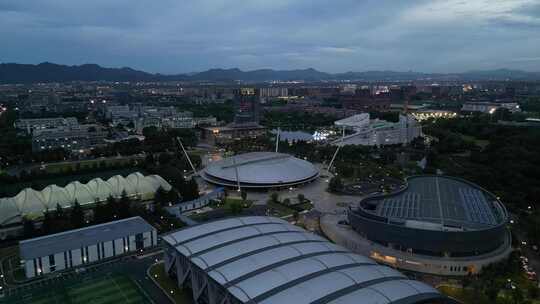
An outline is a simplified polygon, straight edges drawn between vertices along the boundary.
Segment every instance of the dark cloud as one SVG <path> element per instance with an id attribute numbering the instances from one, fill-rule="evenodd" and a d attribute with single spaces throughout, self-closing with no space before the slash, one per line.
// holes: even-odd
<path id="1" fill-rule="evenodd" d="M 540 40 L 537 36 L 540 9 L 536 0 L 438 0 L 434 1 L 420 0 L 397 1 L 387 0 L 272 0 L 166 0 L 154 1 L 132 0 L 95 0 L 91 1 L 69 0 L 1 0 L 0 5 L 0 21 L 1 61 L 38 63 L 44 61 L 72 64 L 91 62 L 109 66 L 128 66 L 155 72 L 171 73 L 197 71 L 215 67 L 239 67 L 243 69 L 267 68 L 286 69 L 312 67 L 330 72 L 354 70 L 381 69 L 435 71 L 457 71 L 506 67 L 540 71 L 540 62 L 533 60 L 516 60 L 516 58 L 537 58 Z"/>

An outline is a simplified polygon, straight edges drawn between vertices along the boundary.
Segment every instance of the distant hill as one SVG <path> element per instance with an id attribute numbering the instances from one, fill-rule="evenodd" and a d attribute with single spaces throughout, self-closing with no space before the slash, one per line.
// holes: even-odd
<path id="1" fill-rule="evenodd" d="M 247 82 L 282 81 L 319 81 L 342 80 L 379 81 L 446 80 L 540 80 L 540 72 L 527 72 L 516 70 L 503 69 L 484 71 L 473 71 L 462 73 L 437 74 L 433 73 L 382 71 L 351 72 L 334 74 L 322 72 L 311 68 L 299 70 L 280 70 L 264 69 L 249 71 L 243 71 L 237 68 L 227 69 L 211 69 L 206 71 L 195 73 L 171 75 L 154 74 L 136 70 L 127 67 L 119 68 L 107 68 L 94 64 L 87 64 L 75 66 L 62 65 L 47 62 L 34 65 L 28 64 L 6 63 L 0 64 L 0 83 L 25 83 L 48 82 L 91 81 L 127 81 L 131 82 L 138 81 L 240 81 Z"/>
<path id="2" fill-rule="evenodd" d="M 150 81 L 156 78 L 156 75 L 134 70 L 130 68 L 105 68 L 95 64 L 87 64 L 76 66 L 71 66 L 61 65 L 45 62 L 37 65 L 9 63 L 5 64 L 0 64 L 0 83 L 24 83 L 47 82 L 87 81 L 94 81 L 98 80 L 109 81 Z"/>

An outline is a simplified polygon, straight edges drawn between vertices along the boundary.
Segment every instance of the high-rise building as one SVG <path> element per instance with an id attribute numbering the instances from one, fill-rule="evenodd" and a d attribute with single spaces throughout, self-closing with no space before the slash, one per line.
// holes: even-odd
<path id="1" fill-rule="evenodd" d="M 260 119 L 259 114 L 260 109 L 259 96 L 257 96 L 254 88 L 240 88 L 234 91 L 235 113 L 234 122 L 239 125 L 244 124 L 258 124 Z"/>

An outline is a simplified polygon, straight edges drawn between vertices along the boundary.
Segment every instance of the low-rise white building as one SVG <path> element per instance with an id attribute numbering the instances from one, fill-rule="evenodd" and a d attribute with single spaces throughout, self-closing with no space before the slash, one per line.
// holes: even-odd
<path id="1" fill-rule="evenodd" d="M 21 261 L 23 262 L 26 277 L 30 278 L 108 259 L 121 255 L 146 249 L 157 245 L 157 230 L 140 217 L 133 217 L 116 221 L 64 232 L 26 240 L 19 243 Z"/>
<path id="2" fill-rule="evenodd" d="M 497 110 L 503 108 L 508 110 L 512 113 L 521 112 L 519 104 L 515 102 L 467 102 L 463 104 L 461 111 L 468 112 L 477 112 L 493 114 Z"/>
<path id="3" fill-rule="evenodd" d="M 78 122 L 76 118 L 72 117 L 62 118 L 64 117 L 59 117 L 55 118 L 41 118 L 21 119 L 15 120 L 14 127 L 18 129 L 25 130 L 28 134 L 32 134 L 34 131 L 38 131 L 46 129 L 59 128 L 59 127 L 74 128 L 78 127 Z"/>
<path id="4" fill-rule="evenodd" d="M 332 142 L 335 145 L 357 145 L 376 146 L 398 144 L 405 144 L 422 135 L 422 127 L 412 115 L 400 115 L 399 119 L 396 123 L 378 119 L 370 119 L 369 113 L 362 113 L 335 122 L 335 125 L 353 131 L 353 134 L 347 135 Z"/>

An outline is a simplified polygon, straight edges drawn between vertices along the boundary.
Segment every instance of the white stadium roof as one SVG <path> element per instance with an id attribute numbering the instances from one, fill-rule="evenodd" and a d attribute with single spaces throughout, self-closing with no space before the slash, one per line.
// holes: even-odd
<path id="1" fill-rule="evenodd" d="M 234 156 L 210 163 L 203 171 L 202 177 L 210 182 L 226 186 L 237 186 L 238 180 L 243 187 L 263 187 L 286 186 L 299 184 L 310 181 L 318 177 L 319 171 L 314 165 L 307 161 L 299 159 L 287 154 L 270 152 L 252 152 Z"/>
<path id="2" fill-rule="evenodd" d="M 386 266 L 379 265 L 369 258 L 355 254 L 318 236 L 280 219 L 271 217 L 242 217 L 222 220 L 194 226 L 171 233 L 163 237 L 164 241 L 176 249 L 177 253 L 187 258 L 241 303 L 364 303 L 415 303 L 426 300 L 445 302 L 447 299 L 435 289 L 423 283 L 409 279 L 399 272 Z"/>
<path id="3" fill-rule="evenodd" d="M 138 172 L 129 175 L 125 178 L 119 175 L 114 176 L 105 181 L 100 178 L 93 179 L 86 184 L 83 184 L 77 181 L 70 183 L 64 187 L 59 187 L 56 185 L 50 185 L 39 192 L 31 188 L 26 188 L 13 197 L 0 199 L 0 225 L 4 225 L 21 222 L 23 216 L 37 217 L 41 216 L 48 209 L 53 211 L 58 203 L 62 208 L 69 207 L 77 200 L 82 205 L 93 204 L 96 200 L 101 201 L 105 201 L 109 196 L 118 197 L 125 191 L 127 195 L 131 197 L 136 196 L 144 200 L 150 199 L 154 196 L 155 192 L 160 186 L 168 192 L 171 188 L 170 184 L 158 175 L 153 175 L 145 176 Z"/>

